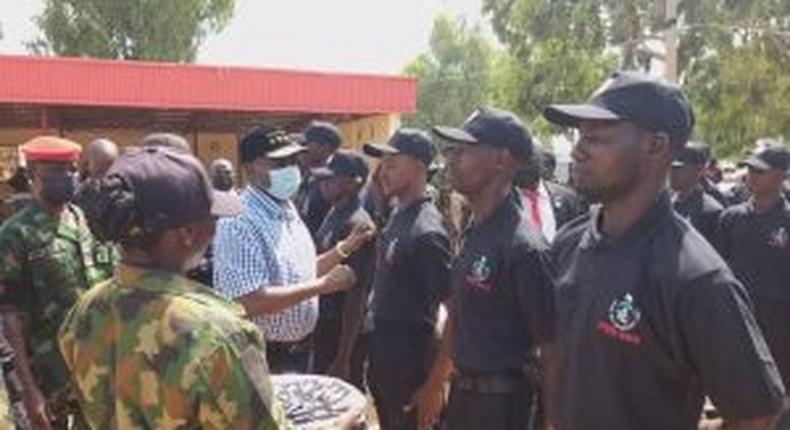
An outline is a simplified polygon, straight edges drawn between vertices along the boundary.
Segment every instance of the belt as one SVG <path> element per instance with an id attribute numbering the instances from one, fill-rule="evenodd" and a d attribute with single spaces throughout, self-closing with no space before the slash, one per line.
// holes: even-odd
<path id="1" fill-rule="evenodd" d="M 485 394 L 510 394 L 516 392 L 527 390 L 530 386 L 526 376 L 513 373 L 467 373 L 460 371 L 454 375 L 452 383 L 454 388 L 464 391 L 470 391 Z"/>
<path id="2" fill-rule="evenodd" d="M 280 342 L 276 341 L 268 342 L 266 344 L 267 353 L 276 354 L 297 354 L 310 351 L 313 346 L 313 339 L 311 334 L 305 338 L 301 340 L 293 342 Z"/>

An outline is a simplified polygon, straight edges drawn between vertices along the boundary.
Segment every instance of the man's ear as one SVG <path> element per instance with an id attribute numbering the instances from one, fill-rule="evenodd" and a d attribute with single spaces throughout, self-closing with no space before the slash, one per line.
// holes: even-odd
<path id="1" fill-rule="evenodd" d="M 651 158 L 661 160 L 671 160 L 674 158 L 675 152 L 668 134 L 664 132 L 655 132 L 651 133 L 647 148 L 647 155 Z"/>

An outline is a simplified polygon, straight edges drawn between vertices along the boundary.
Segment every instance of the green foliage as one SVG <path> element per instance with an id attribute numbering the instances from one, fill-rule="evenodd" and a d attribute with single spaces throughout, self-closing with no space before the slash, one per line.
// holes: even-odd
<path id="1" fill-rule="evenodd" d="M 101 58 L 188 62 L 194 61 L 198 48 L 208 35 L 218 32 L 226 26 L 232 17 L 236 0 L 45 0 L 45 10 L 35 19 L 42 35 L 27 46 L 33 53 L 66 56 L 81 56 Z"/>
<path id="2" fill-rule="evenodd" d="M 614 69 L 649 69 L 653 49 L 661 49 L 661 36 L 669 24 L 665 19 L 664 0 L 483 0 L 483 12 L 490 18 L 494 31 L 512 58 L 496 74 L 493 100 L 523 115 L 541 135 L 559 131 L 547 125 L 540 116 L 541 109 L 550 103 L 585 100 L 603 78 Z M 680 36 L 678 50 L 678 75 L 693 101 L 698 120 L 696 138 L 710 143 L 719 156 L 735 156 L 752 146 L 756 138 L 766 136 L 790 137 L 790 0 L 680 0 L 679 5 Z"/>
<path id="3" fill-rule="evenodd" d="M 479 28 L 474 27 L 470 28 L 464 20 L 441 15 L 435 20 L 430 40 L 430 50 L 413 60 L 404 70 L 407 75 L 419 78 L 417 106 L 418 112 L 414 117 L 405 118 L 404 123 L 410 126 L 426 128 L 436 124 L 459 124 L 477 107 L 488 103 L 490 99 L 493 66 L 497 60 L 497 52 L 481 32 Z"/>
<path id="4" fill-rule="evenodd" d="M 698 62 L 687 74 L 686 84 L 697 114 L 697 138 L 710 143 L 716 149 L 717 155 L 725 157 L 740 157 L 758 138 L 769 136 L 790 137 L 790 65 L 776 61 L 764 50 L 771 49 L 770 42 L 762 39 Z"/>
<path id="5" fill-rule="evenodd" d="M 601 2 L 597 0 L 574 1 L 542 0 L 484 0 L 484 12 L 491 20 L 494 30 L 501 42 L 506 45 L 509 55 L 506 71 L 499 74 L 496 83 L 507 89 L 495 91 L 495 99 L 527 120 L 536 133 L 543 136 L 560 131 L 547 123 L 540 114 L 543 108 L 550 103 L 584 100 L 600 83 L 610 70 L 615 69 L 615 57 L 608 49 L 605 19 L 600 12 Z"/>

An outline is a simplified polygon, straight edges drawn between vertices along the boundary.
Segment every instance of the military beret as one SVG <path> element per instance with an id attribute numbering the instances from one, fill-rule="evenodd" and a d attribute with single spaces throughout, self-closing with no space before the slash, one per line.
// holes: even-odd
<path id="1" fill-rule="evenodd" d="M 38 161 L 61 162 L 74 162 L 79 159 L 82 149 L 80 145 L 70 140 L 52 136 L 39 136 L 21 145 L 21 150 L 27 161 L 32 162 Z"/>

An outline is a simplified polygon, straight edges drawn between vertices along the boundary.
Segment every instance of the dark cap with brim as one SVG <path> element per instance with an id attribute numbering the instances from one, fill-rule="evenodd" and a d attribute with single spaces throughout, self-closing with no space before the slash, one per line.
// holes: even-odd
<path id="1" fill-rule="evenodd" d="M 287 159 L 307 150 L 305 146 L 301 145 L 297 142 L 288 134 L 282 130 L 265 126 L 261 126 L 253 129 L 244 136 L 239 145 L 240 157 L 241 163 L 249 163 L 258 158 L 263 157 L 274 160 Z"/>
<path id="2" fill-rule="evenodd" d="M 304 133 L 305 144 L 314 143 L 324 145 L 335 149 L 341 146 L 342 142 L 341 134 L 338 128 L 333 124 L 323 121 L 312 121 Z"/>
<path id="3" fill-rule="evenodd" d="M 739 166 L 751 167 L 762 171 L 775 169 L 785 171 L 790 167 L 790 153 L 783 146 L 777 145 L 770 145 L 759 149 L 746 159 L 739 163 Z"/>
<path id="4" fill-rule="evenodd" d="M 373 143 L 364 145 L 363 150 L 366 154 L 372 157 L 379 158 L 389 155 L 408 155 L 422 162 L 426 167 L 430 166 L 436 155 L 436 149 L 429 135 L 421 130 L 406 128 L 401 128 L 394 133 L 387 143 Z"/>
<path id="5" fill-rule="evenodd" d="M 616 72 L 596 91 L 588 103 L 582 104 L 562 104 L 552 105 L 544 109 L 543 114 L 546 119 L 558 125 L 577 128 L 582 121 L 626 121 L 651 131 L 665 132 L 675 145 L 685 145 L 694 126 L 694 116 L 690 103 L 680 88 L 673 84 L 648 77 L 642 74 L 623 72 Z"/>
<path id="6" fill-rule="evenodd" d="M 559 125 L 571 127 L 577 127 L 582 120 L 590 120 L 613 121 L 622 120 L 623 118 L 611 111 L 601 107 L 587 104 L 559 104 L 547 107 L 544 111 L 544 116 L 551 122 Z"/>
<path id="7" fill-rule="evenodd" d="M 452 142 L 474 145 L 485 145 L 506 148 L 516 155 L 527 157 L 532 154 L 534 145 L 530 132 L 520 119 L 511 112 L 495 108 L 487 107 L 476 110 L 460 127 L 436 126 L 432 128 L 433 133 L 445 140 Z"/>
<path id="8" fill-rule="evenodd" d="M 708 146 L 700 143 L 693 142 L 678 150 L 672 163 L 672 167 L 697 166 L 705 166 L 708 161 L 710 153 Z"/>
<path id="9" fill-rule="evenodd" d="M 340 176 L 347 176 L 364 180 L 369 175 L 369 168 L 363 156 L 354 152 L 345 150 L 340 150 L 333 155 L 327 166 L 310 170 L 311 174 L 317 178 L 322 179 Z"/>
<path id="10" fill-rule="evenodd" d="M 211 186 L 207 175 L 201 163 L 192 155 L 161 147 L 147 147 L 132 150 L 124 154 L 113 164 L 106 176 L 107 180 L 120 180 L 131 190 L 138 219 L 134 226 L 130 226 L 130 230 L 141 231 L 159 231 L 183 226 L 212 218 L 238 215 L 242 209 L 242 202 L 236 193 L 215 191 Z"/>

